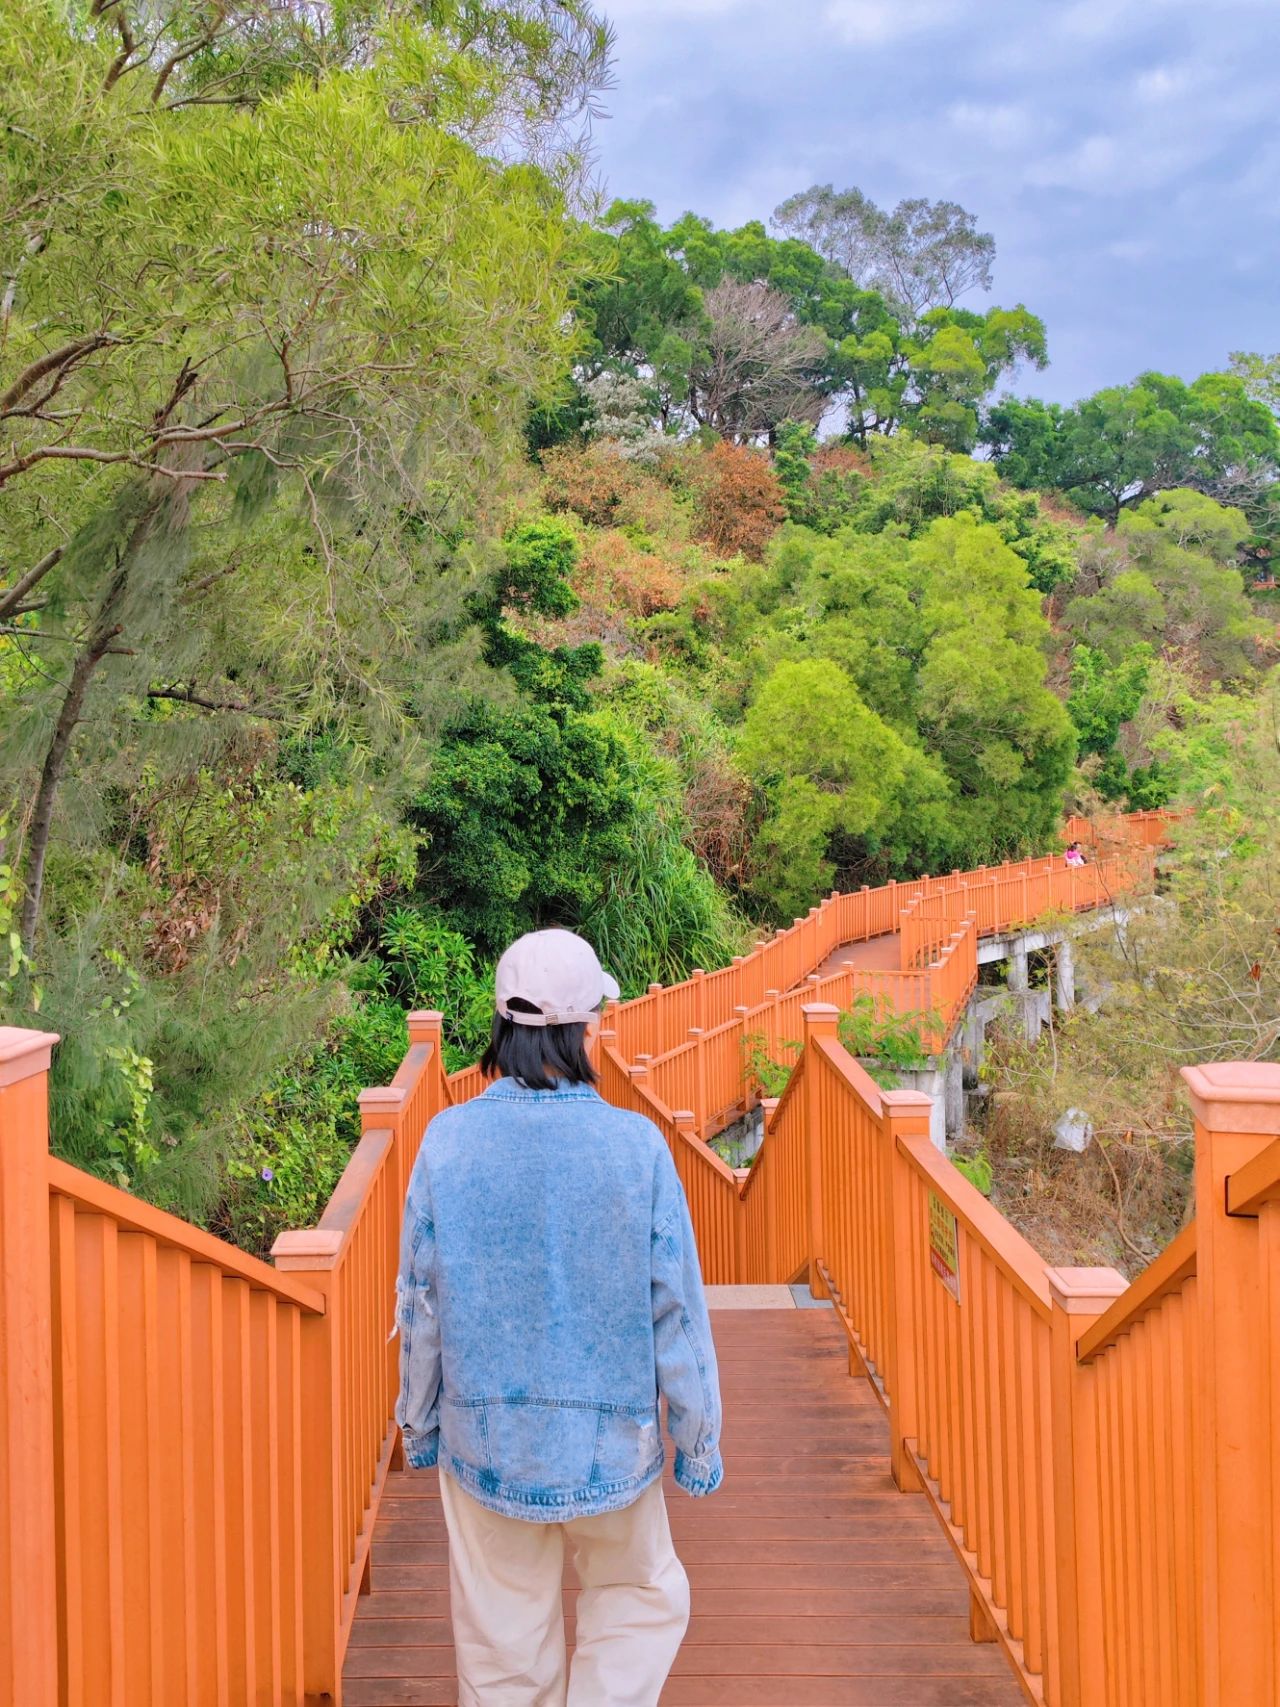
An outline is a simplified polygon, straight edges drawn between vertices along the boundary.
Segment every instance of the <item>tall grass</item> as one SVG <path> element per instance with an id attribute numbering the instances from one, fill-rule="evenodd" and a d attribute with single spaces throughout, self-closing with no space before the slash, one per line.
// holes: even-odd
<path id="1" fill-rule="evenodd" d="M 683 842 L 679 821 L 657 813 L 637 824 L 626 863 L 618 862 L 605 873 L 600 896 L 577 921 L 577 928 L 593 943 L 604 965 L 619 979 L 625 994 L 639 994 L 650 982 L 673 983 L 684 979 L 696 968 L 716 969 L 750 946 L 750 926 L 738 916 L 705 867 Z"/>

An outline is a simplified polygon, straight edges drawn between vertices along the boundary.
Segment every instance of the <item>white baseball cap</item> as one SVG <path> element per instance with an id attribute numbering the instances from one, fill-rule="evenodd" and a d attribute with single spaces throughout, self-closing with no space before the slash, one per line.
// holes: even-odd
<path id="1" fill-rule="evenodd" d="M 590 943 L 564 929 L 548 929 L 523 935 L 504 952 L 496 968 L 496 1005 L 498 1013 L 516 1025 L 539 1027 L 589 1022 L 596 1018 L 602 1002 L 619 998 L 619 985 L 602 967 Z M 512 1011 L 509 1005 L 516 998 L 538 1011 Z"/>

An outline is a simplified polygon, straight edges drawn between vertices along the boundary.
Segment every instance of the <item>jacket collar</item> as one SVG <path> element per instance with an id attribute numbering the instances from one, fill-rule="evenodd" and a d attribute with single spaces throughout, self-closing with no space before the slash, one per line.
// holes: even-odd
<path id="1" fill-rule="evenodd" d="M 594 1087 L 583 1083 L 571 1084 L 560 1082 L 552 1090 L 533 1090 L 512 1078 L 501 1078 L 480 1094 L 483 1100 L 523 1102 L 561 1102 L 567 1100 L 602 1100 Z"/>

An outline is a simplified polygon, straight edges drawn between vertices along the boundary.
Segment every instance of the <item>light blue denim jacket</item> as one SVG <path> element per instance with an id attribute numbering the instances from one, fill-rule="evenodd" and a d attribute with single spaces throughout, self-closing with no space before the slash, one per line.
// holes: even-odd
<path id="1" fill-rule="evenodd" d="M 609 1511 L 631 1504 L 663 1470 L 659 1396 L 665 1397 L 678 1483 L 695 1497 L 715 1491 L 722 1479 L 718 1374 L 690 1217 L 669 1151 L 657 1127 L 639 1115 L 615 1109 L 585 1084 L 535 1092 L 504 1078 L 469 1103 L 444 1111 L 430 1123 L 410 1179 L 398 1288 L 401 1384 L 397 1416 L 410 1466 L 442 1465 L 479 1503 L 506 1515 L 545 1523 Z"/>

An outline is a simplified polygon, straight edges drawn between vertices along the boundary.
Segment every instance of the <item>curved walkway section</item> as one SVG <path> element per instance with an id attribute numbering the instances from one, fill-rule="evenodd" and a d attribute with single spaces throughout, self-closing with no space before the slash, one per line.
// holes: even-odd
<path id="1" fill-rule="evenodd" d="M 833 1310 L 716 1309 L 713 1316 L 726 1409 L 724 1487 L 709 1499 L 693 1502 L 667 1482 L 672 1528 L 693 1587 L 691 1626 L 662 1701 L 671 1707 L 1014 1707 L 1023 1699 L 997 1646 L 970 1641 L 969 1602 L 964 1578 L 923 1494 L 901 1495 L 891 1481 L 886 1415 L 867 1384 L 847 1378 L 847 1340 Z M 448 1622 L 447 1549 L 436 1472 L 399 1472 L 389 1480 L 373 1542 L 371 1593 L 359 1603 L 346 1664 L 343 1707 L 437 1707 L 457 1700 Z M 571 1618 L 576 1589 L 566 1582 L 566 1609 Z"/>

